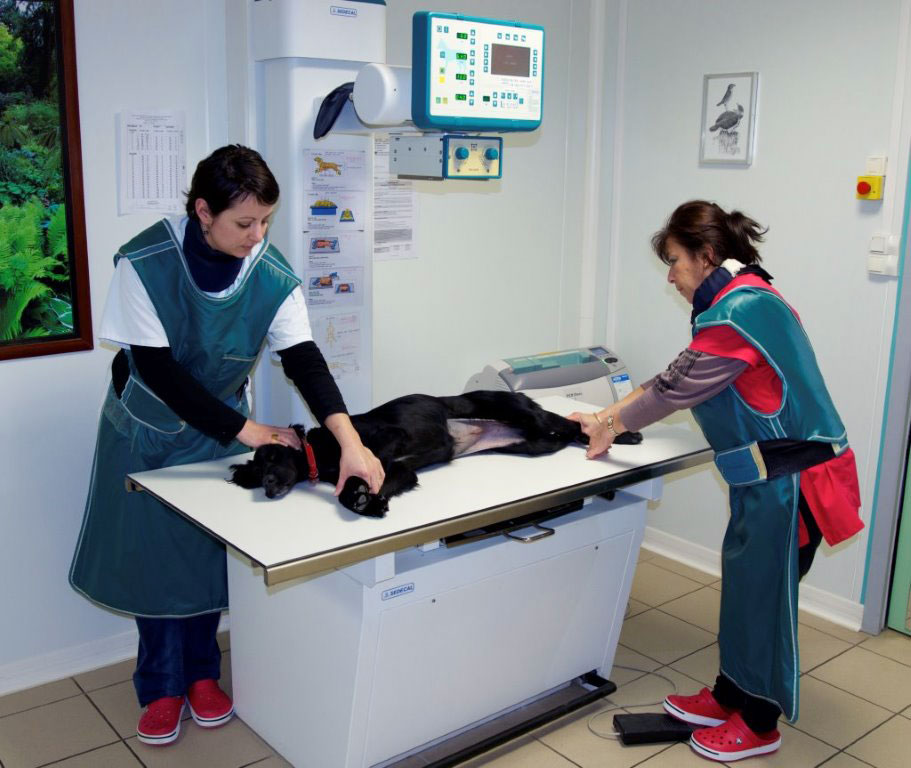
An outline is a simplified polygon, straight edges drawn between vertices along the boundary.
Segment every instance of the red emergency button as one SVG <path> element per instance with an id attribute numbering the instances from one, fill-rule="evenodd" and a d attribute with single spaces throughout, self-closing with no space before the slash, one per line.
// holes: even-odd
<path id="1" fill-rule="evenodd" d="M 856 190 L 859 195 L 867 195 L 871 192 L 872 188 L 870 184 L 866 181 L 861 181 L 857 183 Z"/>

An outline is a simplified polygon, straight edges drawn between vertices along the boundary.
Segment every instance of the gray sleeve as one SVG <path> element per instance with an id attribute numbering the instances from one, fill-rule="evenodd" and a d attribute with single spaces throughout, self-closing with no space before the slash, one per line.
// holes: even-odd
<path id="1" fill-rule="evenodd" d="M 747 363 L 739 359 L 715 356 L 687 348 L 663 372 L 649 381 L 649 385 L 641 396 L 620 410 L 620 419 L 628 431 L 639 431 L 644 427 L 667 416 L 674 411 L 692 407 L 714 396 L 731 384 L 748 367 Z"/>

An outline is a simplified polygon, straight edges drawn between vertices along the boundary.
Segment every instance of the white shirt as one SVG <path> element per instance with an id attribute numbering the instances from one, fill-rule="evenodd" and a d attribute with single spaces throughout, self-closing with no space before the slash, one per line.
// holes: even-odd
<path id="1" fill-rule="evenodd" d="M 120 258 L 110 285 L 98 337 L 121 347 L 133 345 L 156 347 L 171 346 L 164 328 L 138 274 L 127 258 Z M 313 339 L 304 294 L 298 285 L 280 306 L 267 332 L 267 340 L 273 356 L 280 351 Z M 214 298 L 229 296 L 240 286 L 253 261 L 252 254 L 258 252 L 262 242 L 256 244 L 245 259 L 236 280 L 224 291 L 205 293 Z M 180 242 L 182 242 L 188 218 L 170 221 Z"/>

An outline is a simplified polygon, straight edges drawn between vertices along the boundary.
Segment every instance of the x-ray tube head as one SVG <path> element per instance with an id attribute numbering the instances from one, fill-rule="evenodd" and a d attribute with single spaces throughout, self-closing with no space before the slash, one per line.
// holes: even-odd
<path id="1" fill-rule="evenodd" d="M 401 125 L 411 121 L 411 68 L 374 63 L 362 67 L 355 79 L 353 93 L 354 107 L 359 119 L 364 123 L 370 125 Z"/>

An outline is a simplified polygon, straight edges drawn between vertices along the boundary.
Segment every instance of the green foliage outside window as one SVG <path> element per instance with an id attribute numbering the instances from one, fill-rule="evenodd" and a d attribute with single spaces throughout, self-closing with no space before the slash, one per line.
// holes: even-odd
<path id="1" fill-rule="evenodd" d="M 0 342 L 68 334 L 73 331 L 72 302 L 72 282 L 69 268 L 64 180 L 62 174 L 60 121 L 53 3 L 49 0 L 0 0 Z"/>

